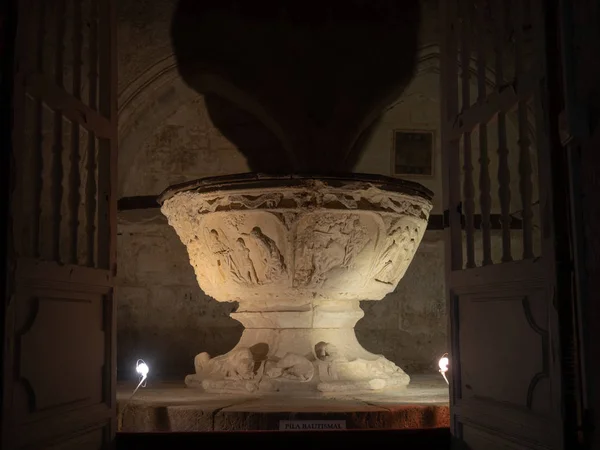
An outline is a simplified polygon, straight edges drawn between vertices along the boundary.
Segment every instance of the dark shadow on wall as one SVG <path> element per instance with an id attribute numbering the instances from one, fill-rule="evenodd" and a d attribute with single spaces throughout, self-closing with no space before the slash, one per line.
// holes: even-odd
<path id="1" fill-rule="evenodd" d="M 151 223 L 147 210 L 121 211 L 117 246 L 119 265 L 119 277 L 116 288 L 117 308 L 117 364 L 119 381 L 138 379 L 134 365 L 139 357 L 151 367 L 152 380 L 172 380 L 183 382 L 185 376 L 194 373 L 194 358 L 198 353 L 208 352 L 212 357 L 229 352 L 239 341 L 243 328 L 239 322 L 229 316 L 237 307 L 237 302 L 219 302 L 205 294 L 199 286 L 185 247 L 173 229 L 162 215 Z"/>
<path id="2" fill-rule="evenodd" d="M 360 156 L 355 142 L 388 103 L 400 96 L 412 77 L 415 65 L 420 21 L 419 0 L 285 0 L 260 0 L 249 2 L 237 0 L 179 0 L 172 23 L 172 42 L 181 76 L 190 87 L 202 94 L 216 94 L 253 115 L 277 136 L 283 148 L 281 152 L 242 142 L 248 138 L 232 129 L 230 123 L 217 124 L 222 133 L 238 145 L 248 160 L 252 171 L 267 172 L 334 172 L 351 171 Z M 222 101 L 209 104 L 210 116 L 219 117 Z"/>
<path id="3" fill-rule="evenodd" d="M 234 103 L 214 94 L 206 94 L 205 103 L 212 122 L 221 132 L 246 158 L 250 168 L 258 168 L 260 172 L 273 173 L 288 173 L 293 169 L 290 161 L 284 157 L 285 153 L 281 143 L 275 135 L 259 120 L 253 115 L 239 107 Z"/>

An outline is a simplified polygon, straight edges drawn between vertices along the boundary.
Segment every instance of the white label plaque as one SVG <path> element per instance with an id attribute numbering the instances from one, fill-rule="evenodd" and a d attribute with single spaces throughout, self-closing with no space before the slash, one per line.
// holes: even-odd
<path id="1" fill-rule="evenodd" d="M 346 429 L 346 420 L 282 420 L 278 422 L 280 431 L 290 431 L 313 430 L 342 430 Z"/>

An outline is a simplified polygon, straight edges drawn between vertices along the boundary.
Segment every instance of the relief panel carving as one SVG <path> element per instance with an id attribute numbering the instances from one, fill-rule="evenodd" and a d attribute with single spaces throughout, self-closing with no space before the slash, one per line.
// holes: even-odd
<path id="1" fill-rule="evenodd" d="M 215 289 L 225 289 L 233 300 L 238 298 L 244 290 L 250 287 L 263 291 L 269 291 L 276 295 L 278 288 L 287 285 L 290 275 L 288 263 L 291 259 L 289 252 L 289 232 L 276 216 L 262 211 L 247 212 L 215 213 L 198 221 L 198 228 L 190 232 L 190 238 L 187 245 L 191 260 L 198 278 L 207 294 L 215 296 Z"/>
<path id="2" fill-rule="evenodd" d="M 340 289 L 362 288 L 366 280 L 355 277 L 356 273 L 368 273 L 379 234 L 379 227 L 375 220 L 366 213 L 342 213 L 341 212 L 315 213 L 304 215 L 299 222 L 296 228 L 294 262 L 295 260 L 294 287 L 300 288 L 318 289 L 330 287 Z"/>

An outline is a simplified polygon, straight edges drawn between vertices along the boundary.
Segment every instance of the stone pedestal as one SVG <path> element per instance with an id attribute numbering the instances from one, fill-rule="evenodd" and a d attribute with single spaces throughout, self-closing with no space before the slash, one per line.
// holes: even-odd
<path id="1" fill-rule="evenodd" d="M 208 392 L 297 393 L 317 392 L 339 394 L 405 387 L 410 378 L 397 366 L 383 357 L 366 351 L 357 341 L 353 327 L 363 315 L 359 300 L 379 300 L 393 290 L 404 274 L 423 236 L 431 207 L 431 193 L 420 185 L 390 178 L 361 176 L 339 177 L 280 177 L 244 175 L 206 179 L 170 188 L 161 196 L 162 210 L 187 248 L 201 289 L 219 301 L 238 301 L 239 307 L 232 317 L 244 324 L 245 330 L 238 345 L 229 353 L 212 358 L 204 352 L 195 358 L 196 373 L 186 378 L 186 385 L 201 387 Z"/>
<path id="2" fill-rule="evenodd" d="M 415 375 L 407 388 L 398 392 L 381 391 L 355 396 L 349 395 L 341 399 L 320 395 L 312 397 L 304 396 L 290 396 L 283 399 L 277 396 L 210 394 L 198 389 L 187 389 L 180 383 L 158 383 L 150 379 L 147 386 L 131 398 L 131 394 L 137 384 L 120 384 L 117 388 L 117 406 L 119 422 L 119 431 L 133 433 L 178 432 L 190 433 L 212 431 L 257 431 L 280 430 L 280 421 L 344 421 L 347 429 L 423 429 L 449 426 L 448 386 L 440 375 Z"/>

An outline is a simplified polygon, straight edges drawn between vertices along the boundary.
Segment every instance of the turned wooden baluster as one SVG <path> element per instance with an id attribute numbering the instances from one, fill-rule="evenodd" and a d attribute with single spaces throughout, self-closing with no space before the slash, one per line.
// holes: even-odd
<path id="1" fill-rule="evenodd" d="M 96 181 L 96 140 L 95 135 L 91 130 L 88 134 L 88 143 L 86 167 L 86 227 L 87 249 L 86 253 L 88 266 L 95 266 L 96 220 L 96 211 L 97 205 L 96 198 L 97 194 Z M 98 0 L 91 0 L 90 21 L 89 58 L 89 68 L 88 77 L 89 85 L 88 89 L 89 97 L 89 107 L 95 110 L 97 106 L 98 50 Z"/>
<path id="2" fill-rule="evenodd" d="M 61 261 L 60 251 L 62 212 L 63 184 L 63 175 L 64 171 L 63 164 L 63 113 L 59 110 L 55 110 L 53 116 L 54 125 L 53 134 L 54 140 L 52 150 L 52 172 L 50 177 L 51 189 L 51 211 L 52 217 L 51 222 L 52 238 L 51 243 L 52 259 L 55 261 Z M 65 24 L 66 0 L 57 0 L 56 23 L 56 48 L 54 73 L 56 86 L 60 88 L 64 88 L 64 79 L 63 75 L 64 67 L 64 56 L 65 48 L 64 44 L 65 34 Z"/>
<path id="3" fill-rule="evenodd" d="M 80 185 L 81 181 L 80 168 L 80 125 L 75 121 L 71 121 L 71 128 L 70 170 L 69 179 L 69 228 L 70 250 L 69 259 L 71 263 L 78 263 L 78 258 L 79 211 L 80 197 Z M 83 34 L 82 25 L 82 9 L 80 0 L 72 0 L 73 11 L 72 38 L 73 59 L 72 72 L 72 91 L 75 98 L 81 100 L 82 78 L 82 50 Z"/>
<path id="4" fill-rule="evenodd" d="M 499 195 L 501 214 L 502 240 L 502 262 L 509 262 L 513 260 L 511 252 L 511 234 L 510 227 L 511 223 L 510 206 L 511 195 L 510 184 L 510 171 L 508 161 L 509 152 L 507 144 L 506 127 L 506 116 L 505 112 L 499 111 L 497 119 L 498 149 L 497 151 L 499 159 L 498 169 Z M 507 44 L 508 34 L 506 31 L 506 11 L 507 5 L 504 0 L 495 0 L 495 10 L 493 14 L 495 21 L 495 68 L 496 90 L 500 91 L 505 83 L 502 58 L 503 54 L 503 50 Z"/>
<path id="5" fill-rule="evenodd" d="M 111 140 L 103 136 L 98 142 L 98 159 L 97 170 L 102 176 L 98 177 L 97 188 L 97 267 L 106 269 L 110 267 L 111 245 L 110 203 L 112 169 L 111 164 Z M 110 45 L 103 45 L 99 50 L 98 58 L 99 64 L 98 68 L 99 94 L 98 108 L 101 115 L 112 121 L 112 95 L 113 83 L 111 67 L 113 63 Z M 99 4 L 100 30 L 103 43 L 110 43 L 112 34 L 111 13 L 109 2 L 103 1 Z"/>
<path id="6" fill-rule="evenodd" d="M 474 218 L 474 211 L 475 207 L 471 139 L 471 131 L 466 131 L 463 136 L 463 169 L 464 173 L 463 190 L 465 221 L 466 245 L 466 267 L 471 268 L 476 267 L 474 239 L 475 235 Z M 462 110 L 465 111 L 471 107 L 470 100 L 470 61 L 471 53 L 470 42 L 472 38 L 469 28 L 471 25 L 471 14 L 472 0 L 461 0 L 460 7 L 461 19 L 461 44 L 460 48 L 461 68 L 462 94 Z"/>
<path id="7" fill-rule="evenodd" d="M 44 167 L 43 156 L 44 138 L 43 127 L 44 129 L 43 113 L 44 109 L 42 99 L 38 96 L 35 101 L 35 108 L 33 128 L 35 133 L 34 146 L 32 150 L 32 158 L 31 165 L 32 173 L 33 209 L 32 220 L 33 224 L 32 231 L 32 257 L 36 258 L 41 256 L 41 237 L 42 197 L 42 192 L 44 184 L 44 175 L 43 171 Z M 37 69 L 39 73 L 43 73 L 44 69 L 44 45 L 46 37 L 46 13 L 45 2 L 41 1 L 36 3 L 35 13 L 39 14 L 37 22 L 38 29 L 37 34 L 38 39 L 37 44 Z"/>
<path id="8" fill-rule="evenodd" d="M 479 198 L 481 213 L 481 226 L 482 236 L 483 258 L 482 263 L 484 266 L 493 264 L 491 249 L 491 185 L 489 171 L 490 158 L 488 154 L 488 142 L 487 123 L 479 123 L 479 148 L 480 152 L 479 161 L 480 170 L 479 183 L 480 194 Z M 486 26 L 489 22 L 487 18 L 485 7 L 487 2 L 481 1 L 477 5 L 477 14 L 474 22 L 476 31 L 477 53 L 478 103 L 482 105 L 485 101 L 487 95 L 486 74 L 487 63 L 485 43 L 486 43 L 487 31 Z"/>
<path id="9" fill-rule="evenodd" d="M 528 125 L 527 99 L 519 96 L 517 111 L 518 117 L 519 174 L 519 184 L 522 207 L 522 217 L 523 259 L 529 259 L 534 257 L 533 248 L 533 222 L 532 199 L 533 186 L 532 181 L 532 168 L 530 152 L 530 143 Z M 515 57 L 515 64 L 517 77 L 522 79 L 526 74 L 526 69 L 524 61 L 524 42 L 525 38 L 524 27 L 523 0 L 516 2 L 513 12 L 513 21 L 516 34 Z"/>

